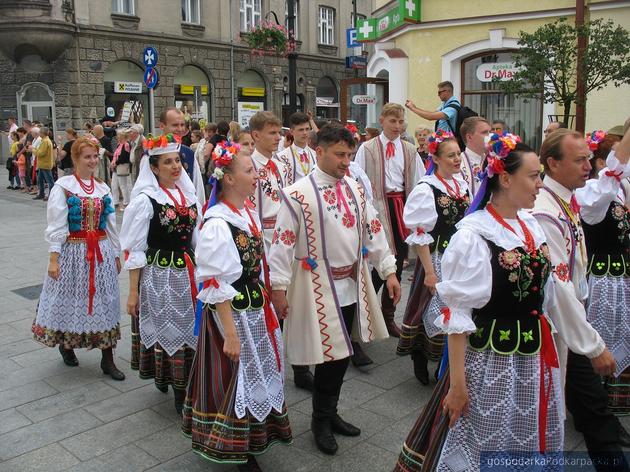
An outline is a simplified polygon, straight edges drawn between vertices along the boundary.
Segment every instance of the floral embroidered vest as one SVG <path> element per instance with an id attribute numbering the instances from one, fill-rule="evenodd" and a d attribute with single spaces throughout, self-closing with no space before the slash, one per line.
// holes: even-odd
<path id="1" fill-rule="evenodd" d="M 191 246 L 193 231 L 196 225 L 197 217 L 197 209 L 195 204 L 178 209 L 169 203 L 161 204 L 149 196 L 153 209 L 153 216 L 150 222 L 148 237 L 147 263 L 164 268 L 169 267 L 180 269 L 186 268 L 185 253 L 194 261 L 194 252 Z"/>
<path id="2" fill-rule="evenodd" d="M 612 201 L 603 220 L 599 224 L 592 225 L 582 222 L 582 226 L 585 234 L 586 245 L 589 258 L 588 273 L 595 276 L 601 276 L 630 277 L 630 214 L 627 208 L 621 203 L 617 201 Z"/>
<path id="3" fill-rule="evenodd" d="M 107 216 L 114 212 L 110 195 L 98 198 L 84 197 L 80 197 L 70 192 L 66 191 L 68 210 L 68 220 L 70 233 L 81 231 L 106 230 Z"/>
<path id="4" fill-rule="evenodd" d="M 468 193 L 461 199 L 456 199 L 432 185 L 428 184 L 431 188 L 433 192 L 435 200 L 435 205 L 438 217 L 434 227 L 429 233 L 435 241 L 429 247 L 431 254 L 437 249 L 440 254 L 444 252 L 457 229 L 455 225 L 463 218 L 470 205 Z"/>
<path id="5" fill-rule="evenodd" d="M 499 354 L 508 355 L 514 354 L 529 355 L 537 353 L 541 346 L 541 322 L 548 322 L 541 316 L 544 297 L 544 287 L 550 273 L 550 263 L 547 245 L 542 245 L 534 255 L 529 255 L 521 246 L 511 250 L 506 250 L 487 240 L 491 253 L 492 277 L 492 291 L 490 300 L 483 308 L 473 310 L 472 318 L 477 327 L 477 331 L 468 337 L 470 348 L 477 350 L 491 349 Z"/>
<path id="6" fill-rule="evenodd" d="M 265 292 L 261 275 L 261 271 L 264 248 L 264 243 L 262 235 L 258 236 L 251 236 L 246 232 L 228 222 L 229 227 L 235 244 L 240 257 L 243 269 L 241 276 L 230 285 L 239 293 L 233 298 L 231 303 L 233 310 L 238 311 L 258 310 L 263 308 L 265 299 Z M 209 308 L 216 309 L 212 304 Z"/>

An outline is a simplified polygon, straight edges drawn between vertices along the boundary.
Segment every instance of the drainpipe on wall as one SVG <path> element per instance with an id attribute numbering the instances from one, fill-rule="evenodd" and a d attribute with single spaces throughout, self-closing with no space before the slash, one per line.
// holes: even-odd
<path id="1" fill-rule="evenodd" d="M 79 125 L 78 129 L 82 129 L 82 110 L 81 106 L 82 102 L 81 87 L 80 57 L 79 53 L 80 45 L 79 41 L 80 31 L 78 24 L 76 20 L 76 9 L 75 0 L 72 0 L 72 16 L 73 24 L 75 28 L 76 39 L 75 46 L 75 56 L 77 72 L 77 85 L 79 109 L 79 114 L 78 121 Z M 71 120 L 74 115 L 73 108 L 70 98 L 70 87 L 68 87 L 68 102 L 70 103 L 71 113 Z"/>
<path id="2" fill-rule="evenodd" d="M 229 30 L 230 38 L 230 100 L 231 120 L 236 120 L 235 111 L 235 94 L 234 71 L 234 43 L 232 14 L 232 0 L 230 0 L 229 4 L 230 10 L 230 26 Z"/>

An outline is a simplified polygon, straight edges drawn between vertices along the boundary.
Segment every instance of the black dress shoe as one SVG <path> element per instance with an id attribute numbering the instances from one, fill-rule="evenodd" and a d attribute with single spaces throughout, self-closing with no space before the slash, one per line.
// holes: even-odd
<path id="1" fill-rule="evenodd" d="M 59 344 L 59 351 L 63 359 L 64 364 L 73 367 L 79 365 L 79 362 L 73 350 L 74 349 L 65 349 L 62 344 Z"/>
<path id="2" fill-rule="evenodd" d="M 619 425 L 619 444 L 624 448 L 630 448 L 630 436 L 627 430 L 620 424 Z"/>
<path id="3" fill-rule="evenodd" d="M 186 394 L 186 390 L 181 390 L 173 388 L 174 398 L 174 405 L 177 413 L 181 416 L 182 414 L 184 401 L 185 401 Z"/>
<path id="4" fill-rule="evenodd" d="M 310 371 L 309 366 L 292 366 L 294 373 L 294 382 L 296 387 L 307 390 L 312 392 L 314 388 L 314 379 L 313 375 Z"/>
<path id="5" fill-rule="evenodd" d="M 348 436 L 352 437 L 361 435 L 361 430 L 357 427 L 345 421 L 337 414 L 331 419 L 331 428 L 333 432 L 344 436 Z"/>
<path id="6" fill-rule="evenodd" d="M 356 367 L 361 367 L 373 364 L 373 360 L 364 352 L 360 344 L 356 342 L 352 342 L 352 345 L 354 353 L 351 357 L 352 364 Z"/>
<path id="7" fill-rule="evenodd" d="M 412 357 L 414 368 L 414 374 L 419 381 L 424 385 L 429 385 L 429 375 L 427 365 L 427 360 L 421 353 L 416 351 L 412 353 L 411 357 Z"/>
<path id="8" fill-rule="evenodd" d="M 262 472 L 262 469 L 257 462 L 255 458 L 256 457 L 249 455 L 247 463 L 238 465 L 237 468 L 240 472 Z"/>
<path id="9" fill-rule="evenodd" d="M 338 445 L 332 433 L 331 421 L 328 419 L 323 419 L 321 420 L 313 418 L 311 422 L 311 429 L 315 439 L 316 444 L 319 450 L 326 454 L 333 455 L 338 451 Z"/>
<path id="10" fill-rule="evenodd" d="M 161 385 L 155 384 L 156 388 L 163 393 L 168 393 L 168 384 L 164 385 Z"/>

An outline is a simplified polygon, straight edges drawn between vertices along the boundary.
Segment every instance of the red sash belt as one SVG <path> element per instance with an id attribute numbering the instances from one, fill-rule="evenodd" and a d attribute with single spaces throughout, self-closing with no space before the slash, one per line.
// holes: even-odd
<path id="1" fill-rule="evenodd" d="M 262 223 L 263 229 L 274 229 L 277 217 L 271 217 L 269 218 L 263 218 L 263 219 Z"/>
<path id="2" fill-rule="evenodd" d="M 189 278 L 191 287 L 191 291 L 193 307 L 195 307 L 197 303 L 198 288 L 195 279 L 195 268 L 194 264 L 191 259 L 189 254 L 185 252 L 184 257 Z"/>
<path id="3" fill-rule="evenodd" d="M 406 227 L 403 219 L 404 203 L 404 199 L 405 195 L 404 192 L 390 192 L 386 194 L 387 199 L 392 201 L 394 210 L 394 215 L 396 219 L 398 227 L 399 234 L 404 242 L 410 232 Z"/>
<path id="4" fill-rule="evenodd" d="M 356 281 L 356 275 L 357 263 L 348 266 L 336 268 L 337 267 L 331 267 L 332 276 L 333 280 L 341 280 L 347 278 L 351 278 Z"/>
<path id="5" fill-rule="evenodd" d="M 88 306 L 88 315 L 92 315 L 93 311 L 93 299 L 96 292 L 95 281 L 95 271 L 96 263 L 103 263 L 103 257 L 100 248 L 99 241 L 106 238 L 106 234 L 104 230 L 97 229 L 99 230 L 92 230 L 71 232 L 68 237 L 67 240 L 71 242 L 86 242 L 86 259 L 89 265 L 89 287 L 88 291 L 89 295 Z"/>
<path id="6" fill-rule="evenodd" d="M 544 454 L 546 447 L 546 432 L 548 408 L 553 380 L 552 368 L 558 368 L 559 364 L 556 350 L 554 345 L 551 331 L 549 323 L 541 313 L 540 317 L 541 335 L 540 362 L 541 366 L 539 405 L 539 438 L 540 452 Z"/>

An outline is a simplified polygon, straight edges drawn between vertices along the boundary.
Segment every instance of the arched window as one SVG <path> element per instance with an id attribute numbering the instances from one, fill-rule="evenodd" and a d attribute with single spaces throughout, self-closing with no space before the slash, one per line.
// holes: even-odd
<path id="1" fill-rule="evenodd" d="M 237 82 L 238 96 L 238 122 L 243 127 L 249 127 L 249 119 L 258 111 L 266 110 L 267 103 L 266 96 L 267 98 L 266 85 L 264 79 L 257 71 L 250 69 L 239 75 Z"/>
<path id="2" fill-rule="evenodd" d="M 56 133 L 55 107 L 54 102 L 54 94 L 46 84 L 35 82 L 24 84 L 17 93 L 18 122 L 21 123 L 26 119 L 33 121 L 38 121 L 50 128 Z"/>
<path id="3" fill-rule="evenodd" d="M 328 76 L 324 76 L 319 81 L 316 88 L 316 104 L 317 116 L 320 118 L 339 118 L 339 106 L 338 89 L 334 80 Z"/>
<path id="4" fill-rule="evenodd" d="M 199 122 L 202 129 L 212 118 L 211 99 L 211 90 L 210 81 L 204 71 L 197 67 L 192 65 L 184 65 L 178 72 L 174 80 L 174 86 L 175 106 L 183 112 L 185 117 L 186 121 L 195 120 Z"/>
<path id="5" fill-rule="evenodd" d="M 143 68 L 130 61 L 121 60 L 110 64 L 103 76 L 105 97 L 105 113 L 104 120 L 137 123 L 142 124 L 145 130 L 150 130 L 148 119 L 148 94 L 143 81 Z"/>

